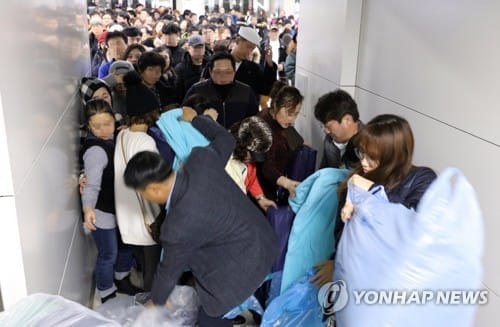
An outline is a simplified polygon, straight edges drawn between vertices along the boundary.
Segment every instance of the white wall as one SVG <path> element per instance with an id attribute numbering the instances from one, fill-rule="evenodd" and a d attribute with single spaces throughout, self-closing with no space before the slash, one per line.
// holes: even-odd
<path id="1" fill-rule="evenodd" d="M 438 172 L 448 166 L 455 166 L 463 171 L 476 190 L 485 220 L 486 244 L 483 285 L 490 290 L 489 304 L 479 309 L 476 326 L 492 326 L 496 324 L 500 302 L 500 261 L 494 251 L 500 246 L 498 235 L 500 228 L 500 203 L 495 189 L 500 181 L 500 130 L 497 125 L 500 120 L 500 74 L 500 44 L 498 40 L 500 2 L 495 0 L 425 1 L 366 0 L 362 1 L 327 0 L 301 3 L 299 42 L 297 60 L 297 85 L 306 93 L 304 111 L 297 124 L 307 141 L 320 148 L 322 136 L 313 115 L 313 107 L 319 95 L 340 87 L 352 93 L 358 103 L 362 120 L 367 121 L 379 113 L 393 113 L 406 117 L 411 123 L 416 139 L 415 164 L 432 166 Z M 353 61 L 356 66 L 356 73 L 345 73 L 351 71 Z M 356 24 L 360 33 L 356 36 L 352 30 Z"/>
<path id="2" fill-rule="evenodd" d="M 82 232 L 76 183 L 77 155 L 76 113 L 78 109 L 77 82 L 89 68 L 88 35 L 86 29 L 86 0 L 58 1 L 4 1 L 0 4 L 1 40 L 4 45 L 0 55 L 2 70 L 0 77 L 0 167 L 2 171 L 0 181 L 0 210 L 2 217 L 0 231 L 0 284 L 3 302 L 6 309 L 23 296 L 36 292 L 58 294 L 86 304 L 89 299 L 92 263 L 88 261 L 88 239 Z"/>

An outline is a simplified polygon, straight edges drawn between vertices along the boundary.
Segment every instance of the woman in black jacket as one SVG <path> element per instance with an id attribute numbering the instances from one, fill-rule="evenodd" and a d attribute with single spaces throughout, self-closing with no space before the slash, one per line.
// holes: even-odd
<path id="1" fill-rule="evenodd" d="M 339 208 L 343 207 L 340 213 L 341 220 L 337 219 L 335 229 L 335 239 L 338 244 L 346 220 L 351 218 L 355 209 L 350 202 L 346 201 L 347 187 L 349 182 L 366 190 L 370 190 L 379 185 L 383 186 L 389 201 L 393 203 L 399 203 L 410 209 L 417 209 L 422 196 L 437 176 L 433 170 L 427 167 L 418 167 L 413 165 L 414 138 L 410 125 L 404 118 L 390 114 L 383 114 L 375 117 L 364 126 L 353 139 L 353 143 L 356 148 L 356 152 L 360 160 L 360 164 L 351 173 L 349 177 L 339 188 Z M 333 261 L 329 260 L 318 264 L 319 271 L 312 279 L 318 286 L 332 280 Z"/>

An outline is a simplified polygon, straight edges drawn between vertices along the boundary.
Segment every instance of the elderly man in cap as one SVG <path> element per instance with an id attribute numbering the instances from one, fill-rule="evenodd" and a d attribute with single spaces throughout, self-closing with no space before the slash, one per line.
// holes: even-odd
<path id="1" fill-rule="evenodd" d="M 200 35 L 192 35 L 188 42 L 188 50 L 185 54 L 181 63 L 179 63 L 175 68 L 177 77 L 175 86 L 176 88 L 177 94 L 180 98 L 184 98 L 185 94 L 189 90 L 191 86 L 200 81 L 202 72 L 207 63 L 205 56 L 205 43 L 203 39 Z"/>
<path id="2" fill-rule="evenodd" d="M 267 96 L 276 80 L 277 74 L 277 66 L 273 61 L 272 50 L 269 46 L 264 49 L 264 65 L 263 69 L 257 64 L 249 60 L 248 60 L 252 52 L 261 42 L 261 38 L 258 34 L 257 31 L 249 27 L 241 26 L 236 39 L 236 44 L 231 53 L 236 62 L 236 71 L 235 80 L 246 84 L 250 86 L 256 95 L 257 99 L 262 95 Z"/>

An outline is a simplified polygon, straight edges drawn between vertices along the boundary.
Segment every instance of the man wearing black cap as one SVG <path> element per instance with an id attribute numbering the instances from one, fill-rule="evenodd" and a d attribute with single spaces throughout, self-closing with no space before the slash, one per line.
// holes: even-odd
<path id="1" fill-rule="evenodd" d="M 205 43 L 202 37 L 198 35 L 192 35 L 188 42 L 188 50 L 185 54 L 182 62 L 175 67 L 177 77 L 176 82 L 176 87 L 177 95 L 182 99 L 191 86 L 200 81 L 202 72 L 208 62 L 205 56 Z"/>

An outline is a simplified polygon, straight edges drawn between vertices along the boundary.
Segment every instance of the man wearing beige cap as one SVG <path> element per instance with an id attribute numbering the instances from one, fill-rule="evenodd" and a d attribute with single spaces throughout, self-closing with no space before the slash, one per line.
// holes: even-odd
<path id="1" fill-rule="evenodd" d="M 231 53 L 236 62 L 236 71 L 235 80 L 246 84 L 250 86 L 256 95 L 257 99 L 262 95 L 267 96 L 276 80 L 277 72 L 277 66 L 272 59 L 272 51 L 270 47 L 267 47 L 264 52 L 265 57 L 263 70 L 258 64 L 248 60 L 253 50 L 260 45 L 261 39 L 256 30 L 249 27 L 242 26 L 239 30 L 235 45 Z"/>

